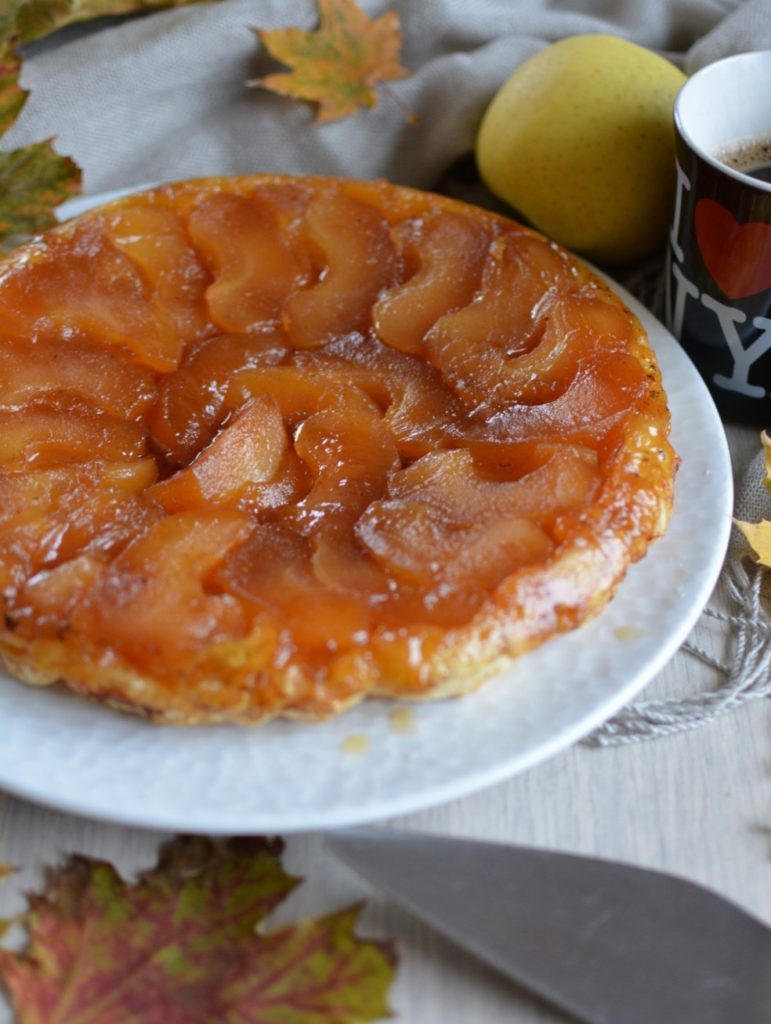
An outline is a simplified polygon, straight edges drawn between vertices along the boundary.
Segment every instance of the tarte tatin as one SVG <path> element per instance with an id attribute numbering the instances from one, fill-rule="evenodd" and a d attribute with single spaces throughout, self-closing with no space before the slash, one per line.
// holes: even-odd
<path id="1" fill-rule="evenodd" d="M 640 323 L 598 277 L 556 245 L 504 217 L 442 197 L 380 182 L 250 175 L 161 186 L 89 211 L 14 251 L 0 265 L 0 575 L 4 615 L 0 649 L 9 672 L 32 684 L 61 680 L 91 698 L 168 723 L 258 722 L 280 714 L 320 720 L 370 695 L 403 699 L 467 693 L 523 652 L 595 614 L 669 521 L 676 459 L 667 440 L 669 415 L 657 365 Z"/>

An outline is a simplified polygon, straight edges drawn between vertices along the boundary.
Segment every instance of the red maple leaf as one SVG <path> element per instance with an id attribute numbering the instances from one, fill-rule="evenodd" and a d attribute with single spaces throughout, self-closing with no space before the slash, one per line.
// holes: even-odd
<path id="1" fill-rule="evenodd" d="M 360 908 L 353 907 L 265 932 L 256 929 L 299 882 L 281 868 L 281 840 L 246 839 L 223 842 L 191 837 L 175 839 L 162 849 L 158 865 L 128 885 L 108 863 L 73 855 L 62 867 L 48 872 L 42 893 L 31 895 L 24 921 L 29 937 L 28 947 L 20 954 L 0 949 L 0 977 L 9 993 L 20 1024 L 281 1024 L 355 1024 L 388 1016 L 387 991 L 393 976 L 395 955 L 390 943 L 361 940 L 354 932 Z"/>

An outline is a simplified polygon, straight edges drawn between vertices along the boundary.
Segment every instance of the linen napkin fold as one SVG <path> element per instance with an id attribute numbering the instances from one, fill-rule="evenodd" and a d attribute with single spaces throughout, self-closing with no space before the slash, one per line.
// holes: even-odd
<path id="1" fill-rule="evenodd" d="M 492 95 L 519 63 L 551 42 L 568 35 L 587 32 L 615 34 L 660 51 L 690 72 L 718 58 L 744 50 L 771 48 L 771 0 L 646 0 L 446 0 L 359 0 L 371 17 L 393 8 L 399 13 L 403 34 L 402 61 L 411 74 L 381 90 L 378 107 L 336 123 L 316 124 L 312 106 L 245 85 L 275 67 L 258 45 L 253 27 L 317 26 L 315 0 L 223 0 L 69 30 L 29 50 L 21 83 L 32 92 L 19 120 L 0 141 L 0 149 L 7 150 L 54 136 L 58 150 L 75 158 L 84 171 L 84 192 L 95 193 L 166 180 L 210 175 L 264 172 L 379 177 L 422 188 L 434 188 L 461 157 L 472 152 L 479 120 Z M 771 631 L 758 610 L 759 571 L 734 551 L 724 576 L 736 607 L 706 612 L 726 624 L 733 653 L 724 663 L 711 658 L 721 682 L 711 693 L 632 704 L 590 737 L 596 745 L 627 742 L 689 728 L 748 698 L 767 695 L 771 655 Z M 638 282 L 626 282 L 657 313 L 661 267 L 656 263 Z M 708 660 L 712 657 L 692 641 L 685 649 Z"/>

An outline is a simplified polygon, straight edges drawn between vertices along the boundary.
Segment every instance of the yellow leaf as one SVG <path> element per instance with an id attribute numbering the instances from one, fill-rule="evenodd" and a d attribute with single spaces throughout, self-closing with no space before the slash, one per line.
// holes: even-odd
<path id="1" fill-rule="evenodd" d="M 760 564 L 771 568 L 771 521 L 763 520 L 756 524 L 737 520 L 733 520 L 741 531 L 752 548 Z"/>
<path id="2" fill-rule="evenodd" d="M 23 43 L 36 41 L 66 26 L 102 17 L 142 13 L 170 7 L 187 5 L 198 0 L 6 0 L 9 6 L 9 12 L 14 15 L 18 32 Z"/>
<path id="3" fill-rule="evenodd" d="M 761 443 L 764 449 L 765 457 L 766 477 L 764 481 L 766 487 L 771 491 L 771 436 L 764 430 L 760 436 Z"/>
<path id="4" fill-rule="evenodd" d="M 80 190 L 81 171 L 71 159 L 56 153 L 50 140 L 41 142 L 8 152 L 0 152 L 0 238 L 33 233 L 55 224 L 55 208 Z"/>
<path id="5" fill-rule="evenodd" d="M 392 10 L 373 20 L 352 0 L 318 0 L 320 24 L 316 31 L 306 31 L 296 27 L 271 30 L 255 30 L 259 39 L 273 57 L 292 68 L 290 73 L 275 73 L 246 83 L 251 86 L 261 86 L 277 93 L 318 103 L 317 121 L 322 122 L 344 118 L 362 107 L 374 107 L 378 103 L 375 87 L 379 82 L 402 77 L 408 73 L 400 64 L 398 58 L 401 36 L 398 15 Z"/>

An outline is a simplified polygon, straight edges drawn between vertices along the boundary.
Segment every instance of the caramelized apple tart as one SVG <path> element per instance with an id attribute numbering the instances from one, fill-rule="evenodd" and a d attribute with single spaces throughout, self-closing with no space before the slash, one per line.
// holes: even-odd
<path id="1" fill-rule="evenodd" d="M 322 719 L 370 695 L 403 699 L 462 695 L 530 648 L 594 615 L 669 520 L 676 459 L 667 440 L 669 415 L 656 361 L 640 323 L 600 279 L 562 249 L 514 222 L 459 202 L 382 182 L 254 176 L 191 181 L 156 188 L 87 212 L 12 252 L 0 265 L 0 571 L 4 615 L 0 647 L 8 671 L 29 683 L 61 681 L 91 698 L 169 723 L 257 722 L 279 715 Z"/>

